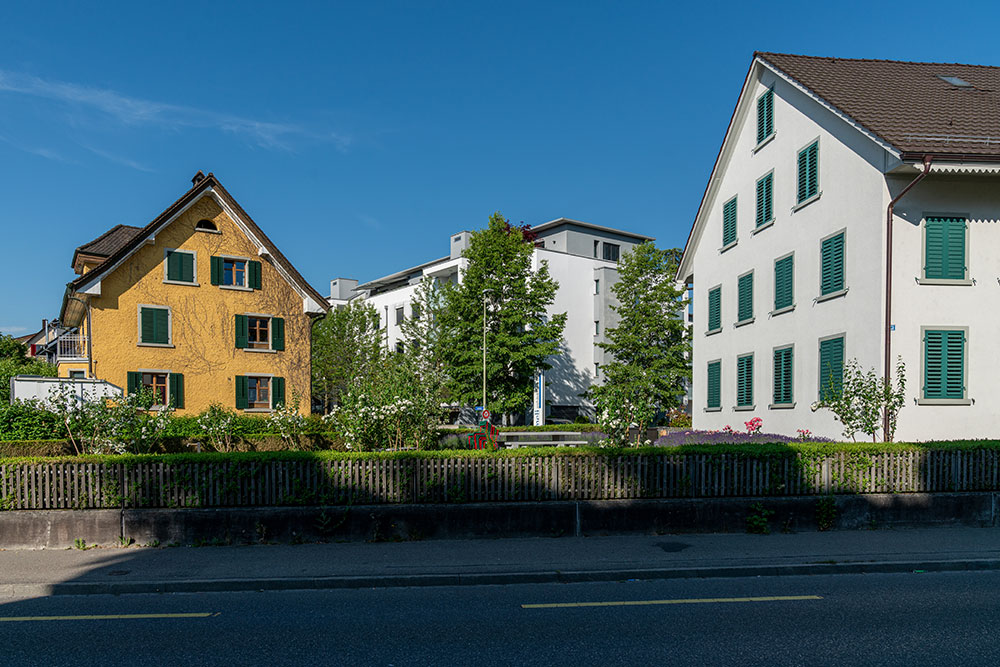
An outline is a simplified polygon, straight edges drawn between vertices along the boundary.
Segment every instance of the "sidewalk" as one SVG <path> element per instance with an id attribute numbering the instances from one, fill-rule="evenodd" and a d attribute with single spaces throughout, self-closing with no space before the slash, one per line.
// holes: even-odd
<path id="1" fill-rule="evenodd" d="M 346 588 L 433 585 L 469 585 L 701 577 L 728 577 L 812 574 L 1000 569 L 1000 529 L 956 527 L 938 528 L 759 535 L 737 534 L 692 534 L 569 538 L 540 538 L 382 543 L 358 543 L 228 547 L 120 548 L 19 551 L 0 551 L 0 598 L 76 594 Z"/>

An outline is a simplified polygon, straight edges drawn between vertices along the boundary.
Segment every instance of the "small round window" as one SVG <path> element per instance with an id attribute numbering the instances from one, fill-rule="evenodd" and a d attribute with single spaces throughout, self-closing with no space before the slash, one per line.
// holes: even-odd
<path id="1" fill-rule="evenodd" d="M 206 219 L 204 219 L 199 221 L 196 225 L 196 229 L 212 231 L 219 231 L 215 223 Z"/>

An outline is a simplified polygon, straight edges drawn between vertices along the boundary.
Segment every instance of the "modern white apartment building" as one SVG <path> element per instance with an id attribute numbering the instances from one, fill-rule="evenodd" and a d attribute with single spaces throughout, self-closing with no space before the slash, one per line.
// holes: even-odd
<path id="1" fill-rule="evenodd" d="M 573 419 L 579 414 L 590 414 L 593 406 L 579 395 L 601 379 L 600 367 L 604 359 L 604 351 L 595 344 L 603 341 L 606 329 L 616 325 L 615 312 L 609 307 L 616 302 L 610 288 L 618 280 L 617 263 L 621 256 L 643 241 L 653 241 L 651 237 L 575 220 L 561 218 L 530 228 L 536 237 L 532 261 L 534 268 L 547 261 L 550 274 L 560 286 L 550 310 L 551 314 L 567 312 L 563 352 L 549 361 L 553 368 L 546 372 L 542 384 L 546 419 Z M 427 276 L 443 281 L 460 282 L 467 261 L 461 255 L 470 242 L 471 232 L 463 231 L 449 237 L 449 255 L 361 284 L 356 280 L 340 278 L 331 281 L 330 305 L 343 305 L 355 299 L 363 299 L 375 306 L 380 315 L 380 324 L 386 331 L 386 344 L 394 350 L 401 340 L 403 320 L 413 316 L 411 303 L 418 284 Z"/>
<path id="2" fill-rule="evenodd" d="M 810 410 L 828 382 L 839 383 L 844 362 L 851 358 L 881 374 L 901 356 L 906 366 L 906 403 L 899 416 L 897 440 L 993 437 L 1000 431 L 1000 357 L 992 350 L 1000 325 L 1000 92 L 1000 67 L 811 57 L 769 53 L 755 53 L 688 239 L 677 277 L 694 287 L 693 414 L 695 428 L 740 427 L 755 415 L 763 419 L 765 431 L 795 435 L 797 429 L 808 429 L 818 436 L 839 437 L 841 428 L 828 410 Z"/>

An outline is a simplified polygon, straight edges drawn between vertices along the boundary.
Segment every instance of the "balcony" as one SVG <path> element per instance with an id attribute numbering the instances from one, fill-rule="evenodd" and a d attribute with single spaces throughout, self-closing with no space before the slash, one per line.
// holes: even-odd
<path id="1" fill-rule="evenodd" d="M 57 340 L 57 361 L 83 361 L 87 360 L 87 349 L 88 337 L 85 335 L 73 334 L 68 334 L 61 337 Z"/>

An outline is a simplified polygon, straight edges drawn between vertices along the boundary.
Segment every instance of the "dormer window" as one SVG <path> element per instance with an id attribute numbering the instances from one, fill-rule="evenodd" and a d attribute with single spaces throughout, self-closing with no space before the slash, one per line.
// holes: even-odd
<path id="1" fill-rule="evenodd" d="M 196 223 L 195 229 L 200 231 L 217 232 L 219 231 L 216 224 L 212 221 L 204 219 Z"/>

